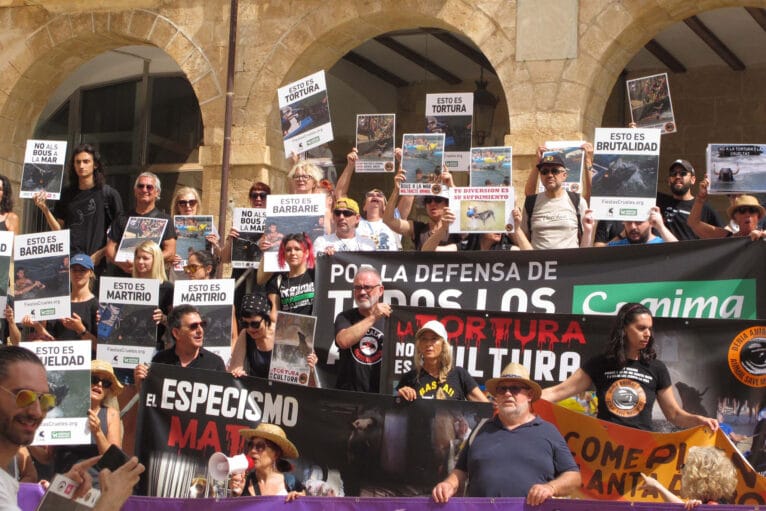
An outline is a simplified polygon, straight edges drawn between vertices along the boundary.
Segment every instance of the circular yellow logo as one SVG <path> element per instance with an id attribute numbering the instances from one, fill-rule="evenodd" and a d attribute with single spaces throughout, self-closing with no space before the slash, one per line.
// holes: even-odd
<path id="1" fill-rule="evenodd" d="M 728 365 L 733 375 L 742 383 L 748 386 L 757 388 L 766 387 L 766 326 L 755 326 L 742 331 L 733 339 L 728 351 Z"/>
<path id="2" fill-rule="evenodd" d="M 646 395 L 644 390 L 638 382 L 628 379 L 623 378 L 612 383 L 605 394 L 605 399 L 608 410 L 613 414 L 625 418 L 637 416 L 646 406 Z"/>

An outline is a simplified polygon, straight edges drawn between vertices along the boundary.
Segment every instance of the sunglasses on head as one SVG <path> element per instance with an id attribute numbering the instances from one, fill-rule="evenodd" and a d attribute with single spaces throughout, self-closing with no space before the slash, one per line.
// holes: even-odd
<path id="1" fill-rule="evenodd" d="M 155 187 L 153 184 L 138 183 L 136 186 L 137 189 L 145 189 L 148 191 L 153 191 Z"/>
<path id="2" fill-rule="evenodd" d="M 260 191 L 254 191 L 249 194 L 250 199 L 256 200 L 261 199 L 261 200 L 266 199 L 268 195 L 266 192 Z"/>
<path id="3" fill-rule="evenodd" d="M 195 199 L 192 199 L 188 200 L 178 200 L 176 204 L 182 207 L 194 207 L 197 205 L 198 201 Z"/>
<path id="4" fill-rule="evenodd" d="M 503 395 L 509 392 L 513 395 L 516 395 L 523 391 L 529 390 L 529 387 L 521 385 L 499 385 L 495 387 L 495 395 Z"/>
<path id="5" fill-rule="evenodd" d="M 686 176 L 691 174 L 692 173 L 686 170 L 671 170 L 669 174 L 670 177 L 686 177 Z"/>
<path id="6" fill-rule="evenodd" d="M 565 171 L 564 169 L 557 167 L 542 167 L 539 171 L 540 174 L 544 176 L 551 174 L 555 176 Z"/>
<path id="7" fill-rule="evenodd" d="M 445 203 L 448 201 L 446 198 L 435 196 L 424 197 L 424 203 L 427 204 L 433 203 L 440 204 Z"/>
<path id="8" fill-rule="evenodd" d="M 22 389 L 15 393 L 1 385 L 0 388 L 15 397 L 16 405 L 20 408 L 25 408 L 31 405 L 36 401 L 39 401 L 41 410 L 47 412 L 56 406 L 56 399 L 55 395 L 48 393 L 41 393 L 26 389 Z"/>
<path id="9" fill-rule="evenodd" d="M 207 327 L 207 321 L 203 320 L 202 321 L 196 322 L 191 323 L 185 326 L 189 329 L 193 331 L 198 329 L 199 328 L 203 328 L 203 329 Z"/>
<path id="10" fill-rule="evenodd" d="M 100 383 L 104 389 L 108 389 L 112 386 L 112 382 L 111 380 L 107 378 L 103 378 L 92 374 L 91 379 L 91 385 L 96 385 Z"/>
<path id="11" fill-rule="evenodd" d="M 332 211 L 335 216 L 342 216 L 348 218 L 357 214 L 353 211 L 349 210 L 336 209 Z"/>
<path id="12" fill-rule="evenodd" d="M 241 322 L 244 328 L 251 328 L 256 329 L 260 328 L 263 321 L 264 320 L 254 320 L 250 321 L 246 320 L 242 320 Z"/>
<path id="13" fill-rule="evenodd" d="M 757 207 L 751 206 L 742 206 L 734 209 L 734 214 L 756 214 L 756 215 L 760 213 L 760 211 Z"/>

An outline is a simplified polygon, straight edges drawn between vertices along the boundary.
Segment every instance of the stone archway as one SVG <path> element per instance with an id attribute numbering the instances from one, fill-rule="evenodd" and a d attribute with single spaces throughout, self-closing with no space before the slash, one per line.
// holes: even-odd
<path id="1" fill-rule="evenodd" d="M 50 94 L 60 84 L 60 77 L 66 76 L 84 62 L 105 51 L 130 44 L 145 44 L 160 47 L 177 62 L 193 87 L 199 103 L 204 125 L 215 124 L 212 119 L 222 116 L 223 104 L 215 100 L 224 98 L 218 75 L 200 46 L 171 20 L 157 13 L 146 10 L 125 11 L 83 12 L 57 15 L 38 28 L 17 45 L 6 50 L 6 54 L 15 55 L 0 67 L 0 73 L 11 86 L 4 101 L 0 100 L 0 116 L 4 121 L 0 126 L 0 138 L 4 144 L 0 150 L 0 161 L 3 165 L 2 171 L 14 176 L 18 173 L 23 156 L 25 142 L 33 133 L 36 121 Z M 206 143 L 212 143 L 211 137 L 206 130 Z"/>

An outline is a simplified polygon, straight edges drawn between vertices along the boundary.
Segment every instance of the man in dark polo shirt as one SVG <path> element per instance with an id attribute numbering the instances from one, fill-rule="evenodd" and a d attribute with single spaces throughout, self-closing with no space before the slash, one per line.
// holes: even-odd
<path id="1" fill-rule="evenodd" d="M 217 355 L 203 348 L 205 321 L 202 320 L 198 310 L 194 306 L 185 304 L 174 307 L 168 316 L 168 326 L 175 341 L 174 347 L 158 352 L 153 358 L 151 362 L 177 366 L 211 370 L 225 371 L 226 367 L 222 359 Z M 139 364 L 134 370 L 134 377 L 138 387 L 148 374 L 149 367 L 144 364 Z"/>

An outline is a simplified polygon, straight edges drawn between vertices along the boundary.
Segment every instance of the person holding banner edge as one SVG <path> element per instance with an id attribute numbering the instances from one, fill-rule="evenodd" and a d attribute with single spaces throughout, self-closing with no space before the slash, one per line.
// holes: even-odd
<path id="1" fill-rule="evenodd" d="M 658 401 L 667 420 L 679 428 L 706 426 L 713 432 L 718 429 L 718 421 L 714 418 L 691 414 L 679 406 L 673 393 L 672 384 L 668 370 L 664 363 L 656 359 L 652 329 L 653 322 L 650 310 L 639 303 L 626 303 L 619 309 L 605 352 L 588 361 L 565 381 L 542 391 L 542 398 L 552 402 L 558 402 L 595 386 L 598 398 L 598 418 L 625 426 L 652 431 L 651 419 L 654 402 Z"/>

